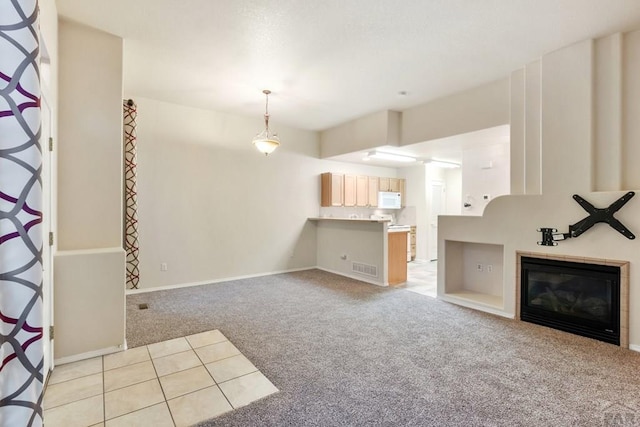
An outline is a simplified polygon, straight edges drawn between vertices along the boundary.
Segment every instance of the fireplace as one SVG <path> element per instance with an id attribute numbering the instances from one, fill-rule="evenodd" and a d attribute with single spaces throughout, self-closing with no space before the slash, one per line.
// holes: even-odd
<path id="1" fill-rule="evenodd" d="M 521 265 L 520 276 L 520 319 L 526 321 L 592 338 L 617 345 L 621 345 L 621 283 L 620 266 L 584 263 L 522 256 L 520 260 Z"/>

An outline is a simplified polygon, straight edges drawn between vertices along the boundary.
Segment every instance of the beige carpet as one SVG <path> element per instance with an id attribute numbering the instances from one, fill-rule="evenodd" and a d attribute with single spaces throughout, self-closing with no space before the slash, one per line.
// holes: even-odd
<path id="1" fill-rule="evenodd" d="M 616 420 L 640 422 L 640 354 L 608 344 L 530 324 L 484 314 L 401 289 L 380 288 L 317 270 L 306 271 L 132 296 L 127 296 L 127 340 L 132 347 L 218 328 L 279 388 L 281 392 L 202 424 L 208 426 L 592 426 L 635 424 L 611 424 Z M 137 310 L 137 303 L 149 303 L 149 310 Z"/>

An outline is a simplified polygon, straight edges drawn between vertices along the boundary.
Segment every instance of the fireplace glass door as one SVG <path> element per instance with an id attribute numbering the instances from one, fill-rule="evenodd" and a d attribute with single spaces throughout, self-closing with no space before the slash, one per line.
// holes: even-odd
<path id="1" fill-rule="evenodd" d="M 620 339 L 620 271 L 619 267 L 569 262 L 527 257 L 521 257 L 521 320 L 527 321 L 619 345 Z"/>

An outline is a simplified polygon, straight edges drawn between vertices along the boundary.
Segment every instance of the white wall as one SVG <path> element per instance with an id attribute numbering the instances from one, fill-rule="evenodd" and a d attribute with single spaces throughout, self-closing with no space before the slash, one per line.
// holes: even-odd
<path id="1" fill-rule="evenodd" d="M 42 38 L 41 42 L 46 48 L 48 57 L 50 58 L 50 63 L 48 66 L 49 74 L 48 78 L 44 78 L 48 91 L 48 95 L 52 104 L 53 116 L 53 120 L 54 140 L 57 140 L 57 129 L 58 85 L 58 21 L 56 5 L 54 0 L 40 0 L 39 4 L 40 10 L 40 27 Z"/>
<path id="2" fill-rule="evenodd" d="M 510 193 L 510 160 L 508 143 L 497 144 L 463 151 L 463 156 L 461 176 L 461 196 L 463 203 L 468 201 L 472 206 L 466 208 L 462 207 L 462 215 L 481 215 L 489 201 L 496 197 Z M 485 195 L 489 195 L 489 199 L 484 199 Z"/>
<path id="3" fill-rule="evenodd" d="M 320 157 L 325 158 L 337 155 L 388 145 L 394 146 L 400 144 L 400 123 L 401 113 L 394 111 L 385 110 L 362 117 L 320 132 Z"/>
<path id="4" fill-rule="evenodd" d="M 124 255 L 122 243 L 122 39 L 72 22 L 61 20 L 59 26 L 59 141 L 56 145 L 58 164 L 58 226 L 57 239 L 59 251 L 54 255 L 55 287 L 55 315 L 56 332 L 55 359 L 72 358 L 80 352 L 92 354 L 117 350 L 125 344 Z M 100 332 L 88 338 L 82 328 L 91 325 Z"/>
<path id="5" fill-rule="evenodd" d="M 537 60 L 527 65 L 522 69 L 513 72 L 511 76 L 511 90 L 510 161 L 511 165 L 510 170 L 511 194 L 541 194 L 542 179 L 541 162 L 541 135 L 540 126 L 532 126 L 531 123 L 540 123 L 541 105 L 541 61 Z"/>
<path id="6" fill-rule="evenodd" d="M 502 125 L 508 124 L 510 115 L 509 106 L 510 95 L 509 78 L 500 80 L 443 98 L 412 108 L 403 111 L 401 123 L 401 146 L 470 132 Z"/>
<path id="7" fill-rule="evenodd" d="M 122 81 L 122 39 L 91 28 L 63 20 L 60 24 L 60 94 L 59 111 L 60 117 L 58 161 L 58 227 L 59 233 L 58 248 L 64 250 L 122 246 Z"/>
<path id="8" fill-rule="evenodd" d="M 138 106 L 138 194 L 140 245 L 140 288 L 147 288 L 194 283 L 301 268 L 314 267 L 316 263 L 316 225 L 306 218 L 318 216 L 320 200 L 320 174 L 324 172 L 352 173 L 376 176 L 396 176 L 393 169 L 360 166 L 318 159 L 319 150 L 318 133 L 279 126 L 275 115 L 270 124 L 279 134 L 283 145 L 267 158 L 252 147 L 251 138 L 263 125 L 261 116 L 249 118 L 166 103 L 127 94 L 127 98 L 133 98 Z M 167 271 L 160 271 L 161 262 L 167 264 Z"/>
<path id="9" fill-rule="evenodd" d="M 604 146 L 617 135 L 617 126 L 622 126 L 621 148 L 622 158 L 616 168 L 608 167 L 610 173 L 617 173 L 622 177 L 620 189 L 631 188 L 640 188 L 640 169 L 638 162 L 640 155 L 640 106 L 640 30 L 625 35 L 616 48 L 622 50 L 621 58 L 618 58 L 623 78 L 622 86 L 617 85 L 616 75 L 612 78 L 611 90 L 619 90 L 621 95 L 623 110 L 617 117 L 610 119 L 611 132 L 607 137 L 597 141 Z M 605 52 L 600 51 L 598 56 L 606 58 Z"/>
<path id="10" fill-rule="evenodd" d="M 124 299 L 125 265 L 125 251 L 121 248 L 107 248 L 103 249 L 59 252 L 56 257 L 55 281 L 56 285 L 55 311 L 56 315 L 55 358 L 57 363 L 64 363 L 124 350 L 125 318 L 123 311 Z"/>
<path id="11" fill-rule="evenodd" d="M 592 170 L 593 150 L 593 76 L 593 42 L 589 40 L 549 54 L 543 57 L 541 63 L 541 77 L 533 77 L 541 82 L 541 117 L 539 121 L 534 117 L 528 120 L 527 129 L 535 123 L 540 123 L 540 130 L 542 137 L 541 158 L 542 194 L 557 194 L 566 191 L 572 193 L 584 193 L 592 190 L 593 178 Z"/>
<path id="12" fill-rule="evenodd" d="M 622 188 L 622 176 L 619 166 L 623 158 L 622 131 L 621 114 L 623 94 L 622 90 L 623 78 L 622 74 L 623 64 L 622 59 L 623 51 L 622 34 L 618 33 L 611 36 L 596 40 L 594 47 L 596 58 L 601 59 L 595 61 L 594 75 L 595 79 L 609 81 L 611 85 L 596 85 L 594 95 L 595 116 L 594 137 L 594 191 L 610 191 Z"/>
<path id="13" fill-rule="evenodd" d="M 452 168 L 445 170 L 446 196 L 446 209 L 447 215 L 460 215 L 463 209 L 462 192 L 462 172 L 461 168 Z"/>

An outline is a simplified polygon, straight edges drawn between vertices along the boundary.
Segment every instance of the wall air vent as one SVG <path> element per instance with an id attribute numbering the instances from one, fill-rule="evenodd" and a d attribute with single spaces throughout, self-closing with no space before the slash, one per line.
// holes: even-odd
<path id="1" fill-rule="evenodd" d="M 352 271 L 356 273 L 373 277 L 377 277 L 378 276 L 377 271 L 377 266 L 371 265 L 366 264 L 358 262 L 352 262 Z"/>

